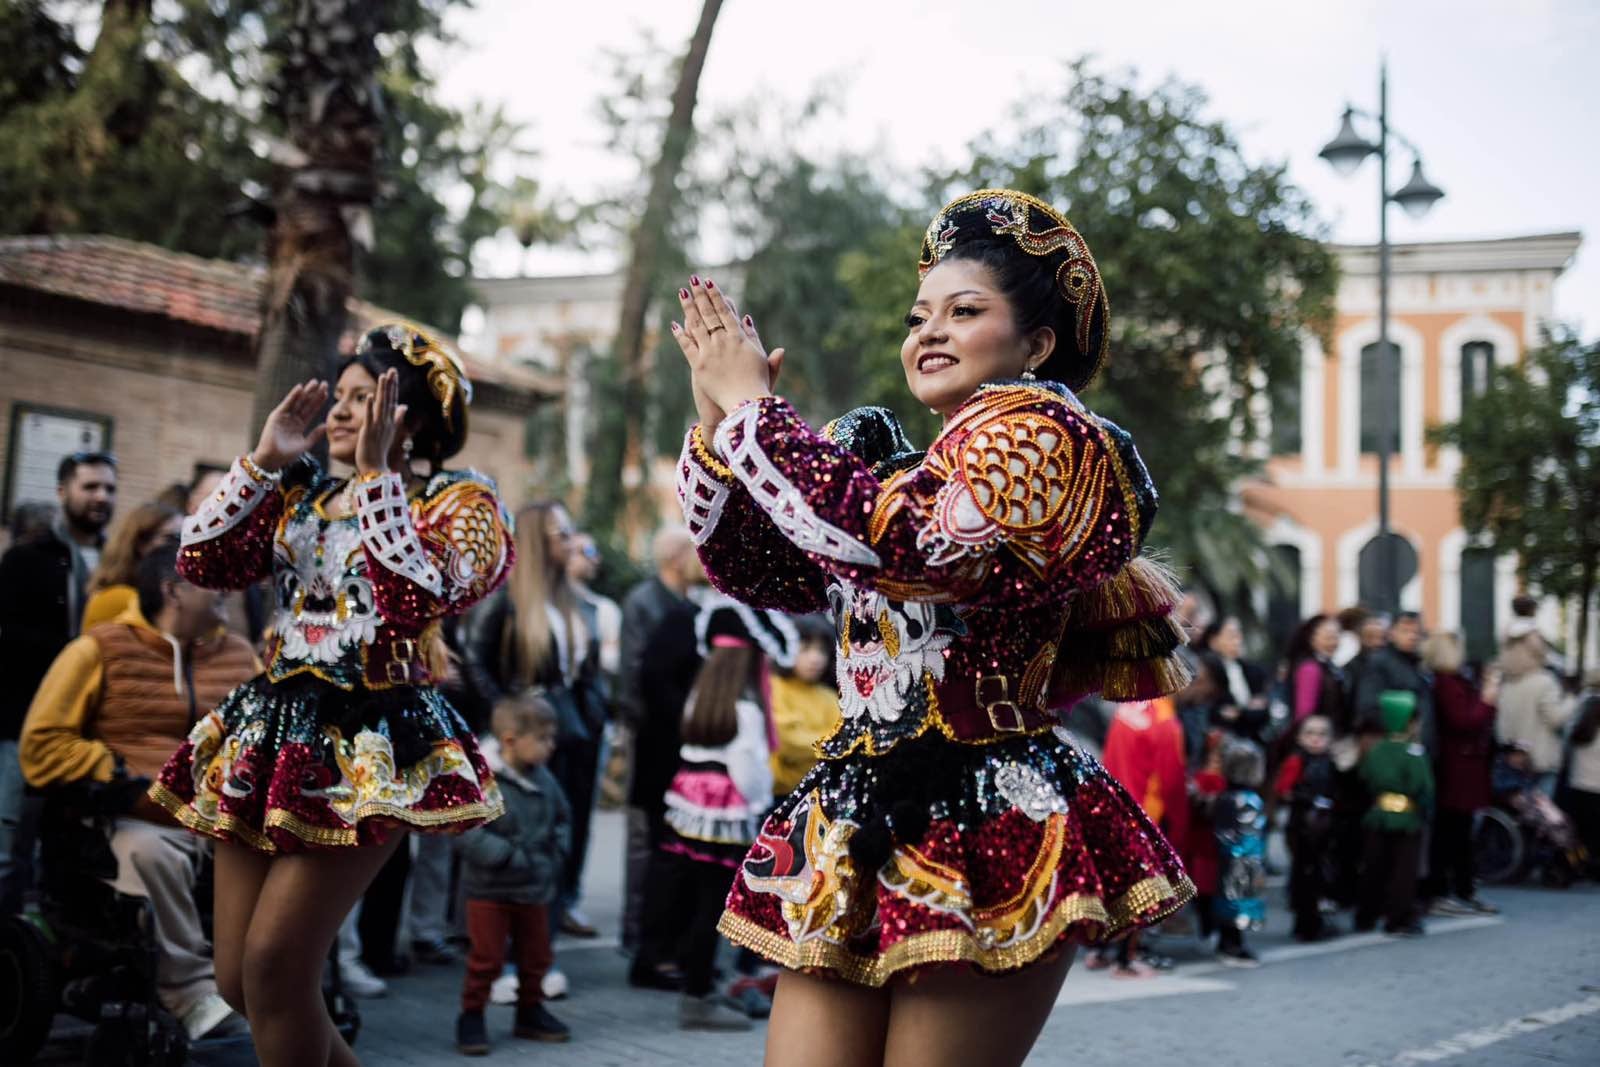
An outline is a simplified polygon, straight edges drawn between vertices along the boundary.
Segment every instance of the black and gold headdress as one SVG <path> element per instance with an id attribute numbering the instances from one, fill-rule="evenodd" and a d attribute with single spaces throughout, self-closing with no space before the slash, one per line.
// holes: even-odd
<path id="1" fill-rule="evenodd" d="M 458 399 L 463 408 L 471 403 L 473 391 L 471 382 L 459 356 L 433 335 L 412 323 L 396 322 L 377 327 L 369 331 L 361 340 L 361 351 L 369 350 L 375 344 L 384 342 L 411 364 L 425 370 L 428 387 L 438 403 L 446 426 L 455 430 L 456 406 Z"/>
<path id="2" fill-rule="evenodd" d="M 1072 337 L 1057 338 L 1057 349 L 1046 365 L 1048 375 L 1076 391 L 1089 384 L 1105 359 L 1109 324 L 1109 305 L 1100 273 L 1085 240 L 1065 217 L 1037 198 L 1014 190 L 984 189 L 959 197 L 945 206 L 930 222 L 921 249 L 918 275 L 925 275 L 959 244 L 972 239 L 1010 236 L 1029 255 L 1040 257 L 1053 272 L 1057 290 L 1074 311 L 1075 326 Z"/>

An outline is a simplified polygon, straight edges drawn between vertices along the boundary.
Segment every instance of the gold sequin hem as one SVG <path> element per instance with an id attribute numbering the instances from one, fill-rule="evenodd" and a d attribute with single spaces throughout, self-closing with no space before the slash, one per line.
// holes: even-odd
<path id="1" fill-rule="evenodd" d="M 203 815 L 159 782 L 149 789 L 149 796 L 189 830 L 219 839 L 236 839 L 258 851 L 275 854 L 283 851 L 269 836 L 233 815 L 224 812 L 214 819 Z M 436 829 L 462 823 L 490 822 L 503 813 L 504 803 L 480 802 L 431 811 L 424 811 L 370 801 L 355 810 L 356 821 L 380 817 L 416 829 Z M 356 827 L 333 828 L 314 825 L 283 809 L 271 809 L 265 817 L 265 827 L 283 829 L 310 845 L 318 847 L 355 847 L 360 844 Z"/>
<path id="2" fill-rule="evenodd" d="M 1102 927 L 1096 941 L 1110 941 L 1131 926 L 1155 924 L 1178 910 L 1195 895 L 1195 887 L 1185 875 L 1176 886 L 1163 876 L 1154 876 L 1140 882 L 1109 906 L 1098 897 L 1079 894 L 1062 899 L 1036 933 L 1018 944 L 985 949 L 967 929 L 930 931 L 901 940 L 876 957 L 861 956 L 834 942 L 817 939 L 798 944 L 732 911 L 724 911 L 717 930 L 735 944 L 749 949 L 790 970 L 831 972 L 834 976 L 861 985 L 880 987 L 901 972 L 932 964 L 969 963 L 988 973 L 1014 970 L 1036 962 L 1054 949 L 1059 938 L 1073 923 L 1090 922 Z"/>

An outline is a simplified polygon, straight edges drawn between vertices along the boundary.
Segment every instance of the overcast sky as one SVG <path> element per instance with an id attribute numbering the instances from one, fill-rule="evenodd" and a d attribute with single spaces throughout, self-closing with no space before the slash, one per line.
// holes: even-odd
<path id="1" fill-rule="evenodd" d="M 847 120 L 838 137 L 854 147 L 881 146 L 892 165 L 959 160 L 969 139 L 1004 121 L 1007 107 L 1028 90 L 1054 82 L 1062 60 L 1093 52 L 1106 66 L 1133 66 L 1147 85 L 1171 74 L 1201 87 L 1256 160 L 1282 160 L 1342 241 L 1377 240 L 1376 162 L 1370 161 L 1350 179 L 1339 178 L 1315 154 L 1335 132 L 1344 101 L 1376 110 L 1379 53 L 1390 56 L 1390 123 L 1421 146 L 1428 176 L 1448 194 L 1422 221 L 1391 209 L 1391 238 L 1399 242 L 1581 230 L 1586 243 L 1555 293 L 1558 316 L 1581 323 L 1588 338 L 1600 330 L 1600 4 L 1585 0 L 1410 0 L 1138 2 L 1050 0 L 727 0 L 717 25 L 701 87 L 701 105 L 731 104 L 757 94 L 794 99 L 821 80 L 844 78 Z M 662 43 L 680 51 L 698 19 L 699 0 L 477 0 L 477 8 L 454 22 L 464 42 L 441 61 L 442 91 L 451 102 L 499 101 L 531 127 L 541 181 L 582 197 L 616 176 L 616 163 L 601 152 L 593 103 L 604 87 L 601 49 L 634 41 L 635 28 L 650 28 Z M 572 269 L 580 263 L 570 255 L 544 253 L 526 260 L 536 270 Z M 490 273 L 516 272 L 521 258 L 501 251 L 486 256 Z M 1409 176 L 1409 156 L 1391 154 L 1391 187 Z"/>

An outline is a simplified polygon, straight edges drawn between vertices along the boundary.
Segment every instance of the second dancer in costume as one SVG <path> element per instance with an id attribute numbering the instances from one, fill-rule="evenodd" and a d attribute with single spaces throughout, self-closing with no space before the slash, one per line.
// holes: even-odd
<path id="1" fill-rule="evenodd" d="M 221 993 L 250 1023 L 258 1057 L 268 1067 L 358 1063 L 323 1007 L 320 977 L 328 949 L 344 917 L 408 831 L 458 831 L 494 818 L 503 810 L 501 796 L 469 729 L 435 686 L 431 658 L 441 618 L 462 612 L 501 583 L 512 564 L 510 525 L 490 480 L 473 472 L 439 468 L 465 442 L 470 385 L 460 365 L 435 339 L 401 323 L 370 331 L 337 379 L 325 425 L 321 416 L 330 392 L 322 381 L 296 386 L 268 417 L 255 452 L 236 461 L 212 497 L 184 523 L 179 571 L 188 581 L 206 588 L 237 589 L 271 576 L 278 598 L 265 672 L 237 689 L 198 722 L 150 792 L 183 825 L 216 838 L 215 965 Z M 326 474 L 306 453 L 326 434 L 329 457 L 354 469 L 345 479 Z"/>
<path id="2" fill-rule="evenodd" d="M 727 937 L 784 966 L 766 1048 L 768 1064 L 1021 1063 L 1044 1023 L 1078 942 L 1097 942 L 1157 921 L 1182 905 L 1194 891 L 1172 849 L 1123 789 L 1055 727 L 1054 711 L 1093 691 L 1115 700 L 1152 699 L 1183 684 L 1172 579 L 1138 553 L 1156 512 L 1156 493 L 1129 437 L 1077 399 L 1104 359 L 1109 311 L 1099 272 L 1082 236 L 1047 204 L 1012 190 L 984 190 L 953 201 L 928 226 L 901 359 L 912 396 L 945 417 L 944 429 L 926 452 L 914 451 L 892 414 L 861 408 L 816 431 L 770 389 L 783 353 L 770 355 L 713 281 L 696 278 L 679 294 L 685 321 L 673 330 L 691 367 L 698 415 L 680 461 L 680 498 L 712 584 L 750 605 L 802 612 L 830 609 L 837 623 L 840 719 L 819 745 L 822 760 L 770 817 L 742 865 L 720 927 Z"/>

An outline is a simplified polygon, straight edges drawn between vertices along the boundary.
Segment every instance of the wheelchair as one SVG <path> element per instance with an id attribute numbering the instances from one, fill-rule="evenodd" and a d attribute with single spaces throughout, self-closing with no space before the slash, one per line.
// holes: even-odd
<path id="1" fill-rule="evenodd" d="M 129 808 L 130 782 L 77 784 L 53 788 L 45 795 L 38 830 L 40 856 L 37 909 L 0 918 L 0 1065 L 29 1063 L 49 1038 L 55 1017 L 65 1013 L 93 1026 L 82 1051 L 85 1067 L 181 1067 L 189 1058 L 189 1038 L 181 1023 L 161 1005 L 157 995 L 157 942 L 149 900 L 119 892 L 106 883 L 116 875 L 117 863 L 109 845 L 114 819 Z M 360 1014 L 343 989 L 336 963 L 323 992 L 337 1029 L 353 1044 L 360 1027 Z M 212 867 L 208 856 L 197 875 L 196 895 L 205 932 L 211 934 Z"/>

